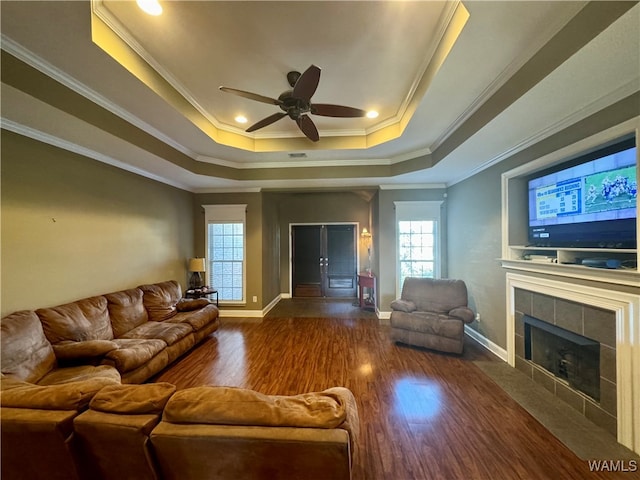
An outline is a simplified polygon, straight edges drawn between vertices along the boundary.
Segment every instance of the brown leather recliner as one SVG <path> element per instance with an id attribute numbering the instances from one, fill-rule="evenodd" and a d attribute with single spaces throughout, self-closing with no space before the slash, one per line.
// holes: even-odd
<path id="1" fill-rule="evenodd" d="M 408 277 L 404 282 L 401 297 L 391 303 L 392 312 L 391 317 L 391 337 L 397 342 L 445 352 L 461 354 L 463 351 L 464 325 L 474 320 L 474 313 L 468 306 L 468 298 L 466 285 L 462 280 L 444 279 L 416 278 Z"/>

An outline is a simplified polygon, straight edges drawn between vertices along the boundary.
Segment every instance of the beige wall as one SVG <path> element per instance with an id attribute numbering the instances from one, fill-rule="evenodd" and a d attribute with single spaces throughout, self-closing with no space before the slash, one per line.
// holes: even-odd
<path id="1" fill-rule="evenodd" d="M 246 276 L 246 305 L 233 305 L 232 310 L 246 309 L 251 310 L 262 309 L 264 304 L 263 291 L 263 197 L 261 193 L 209 193 L 209 194 L 195 194 L 193 207 L 195 222 L 194 228 L 195 232 L 195 253 L 199 256 L 205 256 L 206 242 L 204 205 L 246 204 Z M 253 302 L 253 296 L 257 297 L 257 301 Z M 267 303 L 271 300 L 267 298 Z"/>
<path id="2" fill-rule="evenodd" d="M 281 254 L 280 250 L 281 236 L 281 228 L 279 221 L 278 203 L 274 194 L 266 193 L 263 196 L 263 216 L 262 223 L 263 227 L 262 244 L 262 268 L 263 272 L 262 277 L 263 282 L 262 291 L 263 307 L 267 305 L 278 297 L 280 293 L 280 262 Z"/>
<path id="3" fill-rule="evenodd" d="M 2 316 L 20 309 L 31 309 L 59 304 L 90 296 L 135 286 L 144 283 L 175 279 L 186 284 L 186 259 L 193 254 L 192 194 L 7 131 L 2 130 L 1 199 L 1 247 L 1 306 Z"/>

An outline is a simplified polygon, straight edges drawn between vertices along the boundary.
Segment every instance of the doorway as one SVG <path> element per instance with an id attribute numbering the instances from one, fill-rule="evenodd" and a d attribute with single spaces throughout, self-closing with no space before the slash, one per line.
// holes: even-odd
<path id="1" fill-rule="evenodd" d="M 291 229 L 292 241 L 292 291 L 294 297 L 355 297 L 357 286 L 357 226 L 353 224 L 333 224 L 329 225 L 293 225 Z"/>

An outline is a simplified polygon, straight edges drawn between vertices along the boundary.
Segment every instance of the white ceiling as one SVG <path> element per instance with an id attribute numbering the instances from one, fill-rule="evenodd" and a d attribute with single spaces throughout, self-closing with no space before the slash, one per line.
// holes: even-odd
<path id="1" fill-rule="evenodd" d="M 531 1 L 409 2 L 358 1 L 354 2 L 161 2 L 165 12 L 159 17 L 146 16 L 133 2 L 25 2 L 1 1 L 2 49 L 128 122 L 130 130 L 123 134 L 16 84 L 2 83 L 2 126 L 191 191 L 210 191 L 224 189 L 438 185 L 450 185 L 640 89 L 640 6 L 636 5 L 600 34 L 593 32 L 582 47 L 556 68 L 538 67 L 539 77 L 526 86 L 514 77 L 557 33 L 579 17 L 586 2 Z M 313 63 L 323 71 L 313 102 L 342 104 L 381 112 L 377 119 L 341 119 L 313 116 L 322 140 L 314 144 L 302 136 L 288 117 L 249 135 L 233 119 L 239 112 L 249 118 L 249 125 L 279 110 L 275 107 L 218 91 L 220 84 L 275 98 L 288 87 L 285 74 L 291 70 L 303 71 Z M 138 66 L 126 68 L 92 41 L 92 21 L 107 24 L 123 45 L 111 41 L 109 48 L 131 48 Z M 457 14 L 465 7 L 470 16 L 449 52 L 445 44 Z M 136 127 L 159 140 L 178 155 L 147 146 Z M 473 114 L 494 105 L 500 108 L 474 127 Z M 513 85 L 518 88 L 514 99 L 497 103 L 496 99 Z M 305 153 L 307 158 L 289 158 L 289 153 Z"/>

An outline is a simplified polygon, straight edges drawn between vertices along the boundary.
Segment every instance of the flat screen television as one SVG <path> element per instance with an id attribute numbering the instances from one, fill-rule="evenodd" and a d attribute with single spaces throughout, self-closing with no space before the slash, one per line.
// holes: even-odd
<path id="1" fill-rule="evenodd" d="M 637 191 L 638 183 L 635 139 L 631 138 L 585 155 L 535 175 L 528 180 L 528 241 L 531 246 L 590 248 L 637 248 Z"/>

